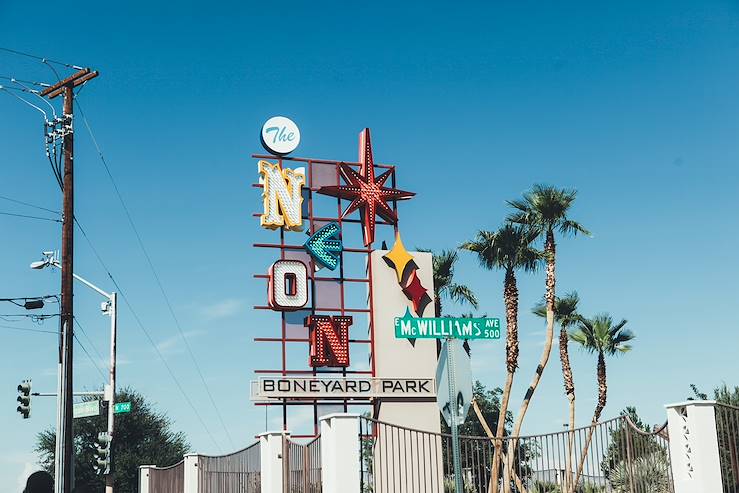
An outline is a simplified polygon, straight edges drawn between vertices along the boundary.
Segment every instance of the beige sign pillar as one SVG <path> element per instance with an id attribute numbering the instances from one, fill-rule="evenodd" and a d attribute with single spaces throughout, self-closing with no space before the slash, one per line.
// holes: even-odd
<path id="1" fill-rule="evenodd" d="M 289 434 L 286 432 L 266 432 L 258 435 L 260 445 L 261 489 L 261 493 L 283 493 L 283 446 L 284 440 Z"/>
<path id="2" fill-rule="evenodd" d="M 706 493 L 723 491 L 715 414 L 716 401 L 690 401 L 683 403 L 667 405 L 670 454 L 675 493 Z"/>
<path id="3" fill-rule="evenodd" d="M 323 493 L 360 493 L 361 476 L 360 478 L 360 434 L 359 415 L 355 414 L 330 414 L 319 418 L 321 430 L 321 476 Z"/>
<path id="4" fill-rule="evenodd" d="M 403 292 L 396 271 L 381 258 L 390 252 L 383 250 L 374 250 L 369 256 L 372 290 L 371 307 L 374 325 L 374 349 L 375 378 L 434 378 L 437 364 L 436 339 L 417 339 L 412 343 L 407 339 L 396 339 L 394 326 L 395 318 L 404 316 L 407 309 L 414 307 Z M 442 491 L 443 464 L 442 460 L 441 441 L 434 435 L 415 436 L 406 443 L 399 443 L 399 436 L 409 437 L 413 435 L 383 436 L 381 432 L 375 439 L 375 471 L 383 471 L 387 476 L 384 483 L 377 483 L 377 493 L 388 491 L 404 491 L 408 493 L 419 491 Z M 440 413 L 434 396 L 426 399 L 376 398 L 376 419 L 398 426 L 435 434 L 440 433 Z M 409 252 L 418 268 L 416 274 L 431 300 L 417 316 L 434 317 L 434 296 L 432 254 L 425 252 Z M 409 463 L 408 458 L 424 461 L 426 466 L 425 470 Z M 423 448 L 414 451 L 415 443 L 423 443 Z"/>

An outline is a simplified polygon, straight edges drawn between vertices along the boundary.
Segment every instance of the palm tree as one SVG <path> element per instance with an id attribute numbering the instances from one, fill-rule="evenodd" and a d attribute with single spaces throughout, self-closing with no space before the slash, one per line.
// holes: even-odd
<path id="1" fill-rule="evenodd" d="M 587 352 L 597 354 L 597 366 L 598 400 L 594 412 L 592 423 L 580 461 L 573 485 L 573 491 L 578 483 L 595 427 L 607 402 L 606 356 L 612 356 L 629 352 L 633 348 L 627 343 L 636 337 L 630 330 L 624 328 L 628 320 L 623 319 L 615 325 L 611 316 L 607 314 L 600 314 L 590 319 L 582 318 L 579 322 L 576 330 L 570 334 L 570 339 L 581 346 Z"/>
<path id="2" fill-rule="evenodd" d="M 465 285 L 455 283 L 455 265 L 458 259 L 458 252 L 454 250 L 442 250 L 441 252 L 432 256 L 433 275 L 435 298 L 435 317 L 442 317 L 442 298 L 447 298 L 453 302 L 468 303 L 474 308 L 478 309 L 478 300 L 470 288 Z M 429 251 L 420 249 L 418 251 Z"/>
<path id="3" fill-rule="evenodd" d="M 577 311 L 579 300 L 577 292 L 573 291 L 555 299 L 554 316 L 555 320 L 560 326 L 559 348 L 565 392 L 569 402 L 569 429 L 568 452 L 565 465 L 564 489 L 566 492 L 567 482 L 571 477 L 571 459 L 574 440 L 575 418 L 575 386 L 570 361 L 568 347 L 569 339 L 567 330 L 581 320 L 581 316 Z M 546 318 L 546 304 L 543 300 L 533 308 L 532 312 L 541 318 Z"/>
<path id="4" fill-rule="evenodd" d="M 535 235 L 544 237 L 544 254 L 546 261 L 546 289 L 545 296 L 547 329 L 545 342 L 540 361 L 520 408 L 513 430 L 513 436 L 520 436 L 521 428 L 532 397 L 539 383 L 544 370 L 548 363 L 552 347 L 554 332 L 555 278 L 556 253 L 555 230 L 564 235 L 590 234 L 582 225 L 568 217 L 568 213 L 576 197 L 576 191 L 563 189 L 544 185 L 535 185 L 532 189 L 524 194 L 521 200 L 507 201 L 514 210 L 508 217 L 508 221 L 528 227 Z M 508 456 L 506 472 L 513 468 L 512 456 Z M 510 481 L 505 481 L 506 493 L 510 491 Z"/>
<path id="5" fill-rule="evenodd" d="M 507 412 L 514 375 L 518 365 L 519 348 L 518 335 L 518 291 L 515 270 L 534 271 L 541 264 L 542 253 L 531 246 L 536 237 L 530 230 L 507 223 L 497 231 L 479 231 L 474 240 L 464 243 L 460 248 L 477 254 L 480 264 L 487 269 L 503 269 L 505 273 L 503 294 L 506 310 L 506 357 L 507 375 L 502 397 L 501 416 L 505 416 Z M 505 420 L 499 418 L 496 433 L 496 443 L 493 460 L 491 482 L 493 492 L 497 493 L 500 462 Z"/>

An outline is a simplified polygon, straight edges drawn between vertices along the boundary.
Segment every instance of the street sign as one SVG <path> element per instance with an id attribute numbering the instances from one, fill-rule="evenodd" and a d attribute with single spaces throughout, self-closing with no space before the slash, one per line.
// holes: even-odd
<path id="1" fill-rule="evenodd" d="M 436 373 L 437 391 L 437 403 L 447 424 L 452 427 L 452 412 L 456 410 L 456 425 L 464 424 L 472 399 L 472 384 L 471 361 L 459 340 L 451 339 L 444 342 L 439 359 Z M 450 382 L 450 374 L 453 373 L 453 382 Z M 455 400 L 455 405 L 450 404 Z"/>
<path id="2" fill-rule="evenodd" d="M 96 400 L 87 401 L 73 404 L 73 418 L 78 418 L 96 416 L 100 416 L 100 402 L 102 401 L 96 399 Z"/>
<path id="3" fill-rule="evenodd" d="M 395 317 L 395 338 L 409 338 L 413 339 L 426 338 L 444 339 L 448 338 L 469 339 L 500 339 L 501 335 L 500 322 L 499 318 L 415 318 L 408 309 L 404 317 Z"/>
<path id="4" fill-rule="evenodd" d="M 122 402 L 120 403 L 115 403 L 114 406 L 114 413 L 116 414 L 127 413 L 131 412 L 132 405 L 131 402 Z"/>

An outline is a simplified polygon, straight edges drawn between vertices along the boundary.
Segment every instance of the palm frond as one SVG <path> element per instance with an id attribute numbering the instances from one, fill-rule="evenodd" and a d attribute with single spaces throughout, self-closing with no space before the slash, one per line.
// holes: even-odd
<path id="1" fill-rule="evenodd" d="M 456 302 L 464 302 L 468 303 L 475 309 L 477 309 L 479 305 L 478 301 L 476 297 L 470 288 L 464 285 L 455 284 L 451 284 L 448 288 L 448 294 L 450 299 Z"/>

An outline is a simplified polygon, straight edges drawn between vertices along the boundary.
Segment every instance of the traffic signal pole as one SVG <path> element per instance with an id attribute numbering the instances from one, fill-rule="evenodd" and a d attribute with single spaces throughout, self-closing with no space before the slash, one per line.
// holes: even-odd
<path id="1" fill-rule="evenodd" d="M 74 141 L 73 125 L 74 88 L 97 76 L 99 72 L 93 72 L 89 69 L 83 69 L 58 83 L 43 90 L 40 95 L 52 99 L 63 94 L 64 135 L 63 140 L 64 165 L 63 174 L 63 210 L 61 274 L 61 304 L 62 348 L 60 392 L 58 406 L 60 414 L 59 421 L 61 428 L 57 430 L 57 450 L 62 453 L 60 461 L 58 452 L 55 458 L 56 474 L 55 489 L 57 493 L 71 493 L 73 486 L 72 482 L 73 454 L 73 347 L 73 249 L 74 227 Z"/>
<path id="2" fill-rule="evenodd" d="M 116 381 L 116 355 L 117 333 L 117 293 L 114 292 L 110 294 L 109 303 L 109 308 L 111 319 L 110 363 L 109 371 L 110 385 L 110 393 L 108 405 L 108 435 L 111 439 L 109 456 L 112 462 L 112 440 L 114 436 L 114 416 Z M 106 476 L 106 481 L 105 493 L 113 493 L 114 485 L 114 477 L 112 469 Z"/>

